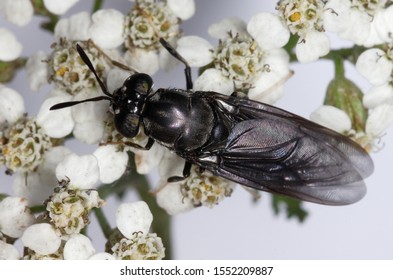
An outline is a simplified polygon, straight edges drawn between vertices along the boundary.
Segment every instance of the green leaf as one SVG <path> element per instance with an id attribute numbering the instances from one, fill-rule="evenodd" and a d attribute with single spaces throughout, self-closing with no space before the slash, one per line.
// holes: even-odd
<path id="1" fill-rule="evenodd" d="M 309 213 L 304 209 L 302 207 L 302 201 L 297 200 L 284 196 L 277 195 L 273 195 L 272 200 L 272 206 L 275 214 L 278 215 L 282 212 L 285 212 L 288 219 L 294 218 L 298 219 L 299 222 L 303 222 Z"/>

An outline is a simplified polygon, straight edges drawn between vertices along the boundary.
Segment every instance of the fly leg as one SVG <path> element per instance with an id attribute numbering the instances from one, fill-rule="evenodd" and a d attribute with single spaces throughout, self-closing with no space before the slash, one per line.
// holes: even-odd
<path id="1" fill-rule="evenodd" d="M 171 46 L 167 41 L 162 38 L 160 38 L 160 42 L 165 49 L 174 57 L 185 65 L 185 70 L 186 84 L 187 90 L 189 90 L 193 88 L 193 84 L 191 74 L 191 69 L 188 63 L 176 50 L 176 49 Z"/>

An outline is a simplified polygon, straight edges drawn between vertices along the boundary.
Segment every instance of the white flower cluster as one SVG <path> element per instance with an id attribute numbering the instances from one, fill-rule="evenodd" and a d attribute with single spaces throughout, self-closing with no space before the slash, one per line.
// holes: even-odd
<path id="1" fill-rule="evenodd" d="M 191 90 L 227 94 L 238 93 L 257 101 L 272 104 L 284 96 L 284 84 L 291 77 L 290 62 L 310 63 L 322 57 L 331 59 L 330 34 L 334 34 L 353 43 L 353 48 L 362 52 L 359 56 L 345 55 L 344 59 L 356 62 L 356 68 L 372 85 L 362 101 L 369 114 L 363 131 L 354 131 L 352 121 L 347 112 L 332 106 L 323 106 L 312 114 L 311 119 L 352 137 L 369 151 L 375 149 L 375 143 L 393 121 L 393 2 L 388 0 L 373 1 L 367 0 L 312 0 L 278 1 L 275 13 L 258 12 L 246 22 L 238 17 L 229 17 L 209 26 L 208 33 L 214 40 L 215 44 L 199 36 L 182 36 L 181 23 L 195 14 L 195 0 L 135 0 L 129 10 L 124 12 L 113 9 L 100 9 L 92 14 L 81 12 L 65 17 L 60 17 L 54 29 L 54 41 L 51 53 L 37 52 L 28 58 L 25 66 L 31 90 L 37 91 L 50 83 L 51 87 L 36 116 L 27 116 L 22 94 L 0 83 L 0 165 L 5 167 L 7 173 L 14 175 L 13 196 L 0 197 L 0 259 L 161 259 L 165 257 L 165 249 L 160 237 L 150 231 L 153 217 L 146 202 L 122 203 L 116 214 L 117 237 L 112 240 L 107 252 L 97 254 L 90 239 L 80 232 L 89 222 L 89 212 L 104 205 L 95 188 L 99 184 L 115 184 L 128 170 L 130 152 L 134 155 L 136 170 L 139 174 L 146 174 L 158 166 L 161 179 L 154 193 L 158 204 L 171 215 L 188 211 L 202 205 L 212 208 L 233 193 L 234 184 L 193 166 L 190 176 L 183 181 L 168 183 L 167 178 L 183 173 L 184 161 L 159 145 L 153 145 L 150 150 L 136 149 L 147 145 L 149 139 L 141 126 L 137 136 L 132 139 L 126 138 L 117 131 L 107 102 L 87 102 L 53 111 L 51 106 L 65 102 L 77 103 L 82 100 L 99 99 L 105 86 L 109 94 L 120 88 L 127 77 L 136 71 L 153 75 L 160 69 L 169 70 L 177 62 L 160 43 L 161 37 L 169 42 L 192 67 L 200 67 L 200 73 Z M 7 20 L 19 26 L 24 26 L 30 22 L 35 9 L 33 0 L 1 0 L 0 9 Z M 21 57 L 22 47 L 13 33 L 5 28 L 0 28 L 0 63 L 11 63 Z M 43 0 L 43 10 L 51 15 L 63 15 L 79 0 Z M 74 138 L 86 144 L 96 145 L 95 151 L 90 154 L 79 156 L 64 145 L 68 138 Z M 85 51 L 97 75 L 91 71 L 75 48 L 77 44 Z M 28 207 L 41 205 L 45 200 L 45 213 L 36 217 Z M 12 243 L 14 239 L 21 239 L 26 251 L 22 257 Z"/>
<path id="2" fill-rule="evenodd" d="M 325 125 L 341 133 L 346 133 L 365 148 L 370 151 L 377 149 L 375 146 L 386 130 L 393 122 L 393 86 L 392 88 L 393 66 L 392 48 L 393 44 L 393 25 L 391 19 L 393 15 L 393 3 L 390 1 L 341 1 L 331 0 L 326 2 L 324 9 L 324 21 L 323 25 L 326 30 L 337 33 L 341 38 L 349 40 L 358 45 L 368 48 L 357 59 L 356 64 L 356 68 L 360 74 L 364 76 L 370 83 L 373 87 L 364 95 L 363 102 L 363 106 L 370 111 L 363 131 L 354 131 L 352 128 L 352 123 L 347 113 L 331 106 L 323 106 L 317 110 L 311 115 L 311 119 L 317 122 Z M 379 44 L 378 48 L 372 47 Z"/>

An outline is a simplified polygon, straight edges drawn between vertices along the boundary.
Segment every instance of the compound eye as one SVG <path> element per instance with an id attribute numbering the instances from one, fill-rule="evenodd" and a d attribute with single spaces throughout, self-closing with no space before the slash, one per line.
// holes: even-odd
<path id="1" fill-rule="evenodd" d="M 143 73 L 136 73 L 131 76 L 125 81 L 124 86 L 129 92 L 136 92 L 141 93 L 148 94 L 152 88 L 153 82 L 152 78 L 148 75 Z"/>
<path id="2" fill-rule="evenodd" d="M 129 113 L 121 113 L 114 115 L 114 120 L 115 126 L 119 133 L 121 133 L 124 137 L 131 138 L 135 137 L 138 133 L 139 132 L 140 118 L 138 115 Z"/>

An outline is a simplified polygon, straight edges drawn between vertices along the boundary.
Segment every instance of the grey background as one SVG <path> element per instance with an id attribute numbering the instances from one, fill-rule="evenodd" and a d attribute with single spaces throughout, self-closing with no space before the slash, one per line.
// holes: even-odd
<path id="1" fill-rule="evenodd" d="M 306 203 L 305 206 L 310 214 L 303 225 L 294 220 L 287 220 L 284 215 L 274 216 L 270 206 L 270 196 L 262 193 L 262 199 L 256 204 L 252 203 L 250 194 L 238 187 L 232 196 L 213 210 L 202 208 L 174 217 L 173 228 L 174 257 L 178 259 L 389 259 L 393 258 L 393 223 L 392 219 L 393 207 L 393 190 L 390 177 L 393 148 L 393 131 L 391 127 L 381 141 L 381 145 L 386 144 L 382 150 L 371 155 L 375 162 L 375 172 L 366 182 L 368 186 L 368 193 L 362 201 L 354 205 L 342 207 L 332 207 Z M 286 94 L 276 105 L 290 111 L 306 117 L 321 104 L 327 84 L 333 78 L 333 65 L 330 60 L 302 65 L 295 64 L 290 67 L 296 72 L 286 85 Z M 247 21 L 256 13 L 262 11 L 274 11 L 275 1 L 246 0 L 242 1 L 209 0 L 196 0 L 196 15 L 181 25 L 185 35 L 199 35 L 216 44 L 206 33 L 209 25 L 226 17 L 235 15 Z M 28 56 L 39 50 L 49 52 L 53 37 L 48 33 L 39 30 L 40 18 L 35 18 L 28 26 L 21 28 L 13 26 L 0 17 L 0 25 L 12 29 L 24 46 L 23 55 Z M 33 116 L 37 113 L 41 100 L 48 90 L 47 86 L 38 93 L 33 92 L 28 88 L 25 71 L 21 71 L 13 82 L 8 85 L 19 91 L 24 97 L 28 113 Z M 161 72 L 154 77 L 156 87 L 184 87 L 183 69 L 178 68 L 169 73 Z M 88 233 L 96 245 L 97 252 L 103 250 L 103 237 L 93 217 L 92 225 Z M 106 1 L 105 8 L 116 8 L 126 14 L 130 5 L 129 1 L 124 0 Z M 368 83 L 355 72 L 352 66 L 348 65 L 347 76 L 359 84 L 365 92 L 369 87 Z M 13 177 L 4 175 L 4 170 L 0 168 L 0 192 L 9 192 Z M 93 0 L 84 0 L 77 4 L 66 16 L 81 10 L 90 11 Z M 110 198 L 105 209 L 109 220 L 114 220 L 115 209 L 118 202 Z M 80 154 L 88 153 L 95 148 L 73 142 L 67 144 Z M 351 44 L 333 38 L 333 48 L 348 46 Z M 133 201 L 138 198 L 132 193 L 127 196 L 127 201 Z"/>

